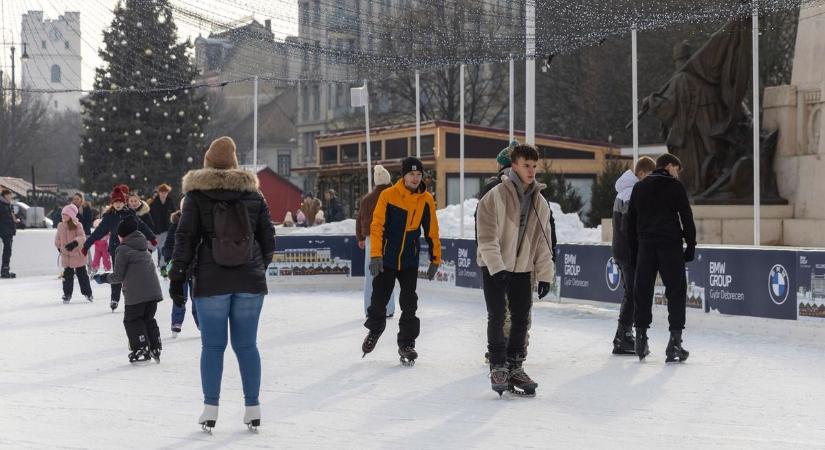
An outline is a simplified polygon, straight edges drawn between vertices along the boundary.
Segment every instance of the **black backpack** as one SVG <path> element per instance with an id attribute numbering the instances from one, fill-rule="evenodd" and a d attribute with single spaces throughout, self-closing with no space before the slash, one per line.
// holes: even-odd
<path id="1" fill-rule="evenodd" d="M 214 260 L 218 265 L 226 267 L 238 267 L 246 264 L 251 260 L 253 253 L 254 238 L 246 208 L 241 201 L 216 202 L 212 208 L 214 228 L 214 234 L 211 240 L 212 254 Z"/>

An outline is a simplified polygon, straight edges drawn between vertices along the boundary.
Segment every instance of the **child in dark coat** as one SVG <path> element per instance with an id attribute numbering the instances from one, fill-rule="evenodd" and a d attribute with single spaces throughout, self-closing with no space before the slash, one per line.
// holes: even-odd
<path id="1" fill-rule="evenodd" d="M 170 218 L 170 223 L 167 232 L 166 240 L 162 249 L 162 255 L 165 261 L 169 261 L 170 266 L 172 262 L 172 256 L 175 244 L 175 234 L 179 224 L 184 201 L 183 197 L 180 202 L 180 210 L 173 213 Z M 181 331 L 183 322 L 186 314 L 186 306 L 179 306 L 173 303 L 172 307 L 171 322 L 171 329 L 173 338 L 177 336 Z M 195 303 L 191 302 L 192 311 L 192 315 L 196 325 L 200 329 Z M 184 284 L 184 291 L 183 289 L 184 299 L 186 297 L 191 285 L 190 281 L 187 280 Z M 166 268 L 161 269 L 161 274 L 166 278 Z"/>
<path id="2" fill-rule="evenodd" d="M 144 235 L 138 229 L 139 218 L 127 217 L 117 227 L 117 237 L 122 244 L 117 249 L 113 273 L 95 275 L 95 281 L 99 283 L 122 284 L 125 297 L 125 307 L 124 324 L 128 338 L 131 352 L 129 356 L 130 362 L 143 361 L 153 358 L 159 363 L 161 348 L 160 332 L 155 317 L 158 302 L 162 301 L 163 297 L 155 266 Z"/>

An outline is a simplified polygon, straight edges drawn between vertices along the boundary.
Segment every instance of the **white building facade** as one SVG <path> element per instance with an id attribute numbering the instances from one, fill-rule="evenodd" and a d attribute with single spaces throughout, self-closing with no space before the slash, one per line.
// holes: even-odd
<path id="1" fill-rule="evenodd" d="M 21 61 L 21 81 L 23 89 L 70 92 L 49 92 L 40 94 L 51 112 L 62 112 L 67 110 L 76 111 L 80 109 L 82 64 L 81 49 L 80 12 L 66 12 L 57 19 L 44 20 L 43 11 L 29 11 L 22 16 L 21 41 L 25 45 L 28 58 Z"/>

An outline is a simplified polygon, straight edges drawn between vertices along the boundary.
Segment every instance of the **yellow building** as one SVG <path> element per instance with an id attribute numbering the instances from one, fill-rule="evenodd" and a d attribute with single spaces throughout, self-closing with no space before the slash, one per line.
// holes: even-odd
<path id="1" fill-rule="evenodd" d="M 322 193 L 330 188 L 336 191 L 348 217 L 354 217 L 358 202 L 365 193 L 367 185 L 365 131 L 361 129 L 322 135 L 315 139 L 318 165 L 293 170 L 318 173 L 318 196 L 323 201 Z M 581 195 L 586 205 L 589 205 L 590 187 L 597 174 L 602 172 L 606 158 L 620 158 L 620 148 L 613 144 L 547 135 L 536 135 L 536 143 L 543 160 L 539 164 L 539 171 L 547 163 L 554 173 L 563 173 Z M 460 123 L 444 121 L 429 121 L 421 124 L 421 159 L 427 171 L 428 185 L 435 197 L 438 209 L 459 202 Z M 498 171 L 498 165 L 495 159 L 498 153 L 508 145 L 509 130 L 473 125 L 465 125 L 465 198 L 473 198 L 487 179 Z M 397 180 L 403 158 L 416 155 L 415 123 L 370 129 L 372 164 L 382 164 Z M 524 131 L 516 131 L 516 140 L 524 142 Z"/>

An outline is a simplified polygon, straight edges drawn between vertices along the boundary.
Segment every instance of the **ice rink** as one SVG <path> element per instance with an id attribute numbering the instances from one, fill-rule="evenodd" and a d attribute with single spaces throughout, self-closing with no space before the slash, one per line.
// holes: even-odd
<path id="1" fill-rule="evenodd" d="M 63 305 L 57 277 L 32 277 L 0 282 L 0 448 L 318 448 L 341 449 L 382 448 L 724 448 L 728 449 L 825 448 L 825 360 L 821 325 L 718 316 L 689 310 L 684 346 L 692 352 L 687 364 L 664 365 L 667 326 L 662 311 L 657 311 L 651 333 L 651 354 L 646 362 L 610 355 L 617 308 L 610 304 L 536 303 L 526 371 L 540 384 L 536 399 L 500 397 L 491 391 L 484 362 L 486 313 L 480 290 L 440 288 L 421 281 L 419 309 L 422 333 L 416 345 L 421 356 L 415 368 L 400 367 L 396 350 L 397 313 L 374 352 L 362 360 L 360 346 L 364 336 L 361 279 L 310 279 L 274 284 L 264 306 L 259 336 L 263 365 L 261 433 L 252 435 L 242 423 L 243 404 L 237 365 L 231 349 L 227 349 L 220 414 L 213 436 L 207 435 L 196 424 L 202 405 L 199 372 L 200 337 L 188 315 L 181 335 L 173 340 L 169 333 L 171 301 L 161 303 L 157 313 L 165 345 L 161 363 L 132 366 L 127 361 L 127 343 L 122 323 L 122 306 L 113 314 L 108 309 L 108 286 L 94 286 L 96 302 L 88 305 L 76 292 L 72 304 Z"/>

